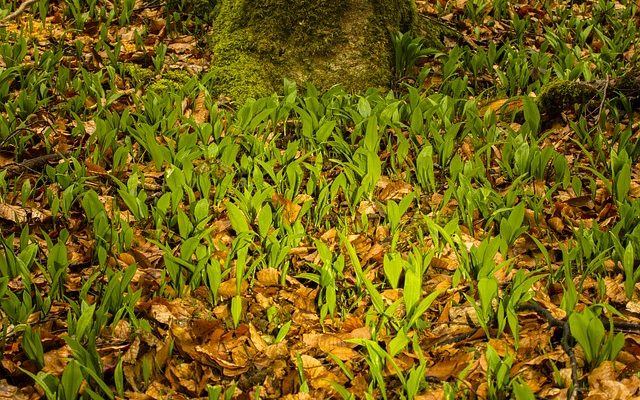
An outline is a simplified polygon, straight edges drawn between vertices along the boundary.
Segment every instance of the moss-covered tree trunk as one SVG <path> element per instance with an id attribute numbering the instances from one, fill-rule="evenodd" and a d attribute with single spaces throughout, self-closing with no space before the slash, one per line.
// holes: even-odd
<path id="1" fill-rule="evenodd" d="M 284 77 L 300 83 L 311 82 L 323 90 L 335 84 L 342 84 L 349 90 L 362 90 L 369 87 L 388 87 L 392 76 L 392 47 L 389 36 L 392 31 L 409 31 L 415 26 L 417 15 L 414 0 L 218 0 L 214 22 L 212 42 L 213 50 L 212 68 L 215 90 L 240 102 L 248 98 L 269 94 L 281 90 Z"/>

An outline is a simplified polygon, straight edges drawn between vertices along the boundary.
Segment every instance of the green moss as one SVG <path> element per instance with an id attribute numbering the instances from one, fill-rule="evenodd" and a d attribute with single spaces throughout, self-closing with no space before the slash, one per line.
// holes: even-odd
<path id="1" fill-rule="evenodd" d="M 168 91 L 179 91 L 182 86 L 181 84 L 172 80 L 162 78 L 150 84 L 147 88 L 148 90 L 153 91 L 157 93 L 160 93 Z"/>
<path id="2" fill-rule="evenodd" d="M 558 80 L 549 83 L 543 87 L 537 101 L 540 112 L 549 115 L 557 115 L 570 106 L 577 104 L 585 104 L 598 93 L 590 83 L 582 82 Z"/>
<path id="3" fill-rule="evenodd" d="M 149 69 L 133 63 L 125 63 L 124 68 L 127 75 L 138 85 L 145 85 L 152 81 L 155 77 L 155 72 Z"/>
<path id="4" fill-rule="evenodd" d="M 250 51 L 241 51 L 244 46 L 241 39 L 233 37 L 221 39 L 214 48 L 214 53 L 223 55 L 213 65 L 210 72 L 213 77 L 211 81 L 215 92 L 229 96 L 235 99 L 240 99 L 244 100 L 251 97 L 260 97 L 271 93 L 276 89 L 272 84 L 272 77 L 268 73 L 277 70 L 275 66 L 267 60 L 261 60 L 257 55 Z"/>
<path id="5" fill-rule="evenodd" d="M 165 72 L 159 77 L 152 69 L 146 68 L 136 64 L 128 63 L 125 66 L 125 72 L 136 84 L 146 88 L 146 89 L 160 92 L 168 90 L 175 91 L 179 90 L 191 79 L 192 75 L 188 72 L 180 70 L 170 70 Z"/>
<path id="6" fill-rule="evenodd" d="M 372 4 L 374 4 L 375 14 L 381 17 L 382 23 L 387 30 L 404 32 L 413 31 L 417 25 L 417 19 L 418 15 L 416 6 L 414 2 L 409 2 L 402 0 L 387 0 L 385 1 L 377 1 Z"/>
<path id="7" fill-rule="evenodd" d="M 191 79 L 192 75 L 185 71 L 173 70 L 169 70 L 164 73 L 161 78 L 149 85 L 148 89 L 157 92 L 162 92 L 167 90 L 178 91 Z"/>
<path id="8" fill-rule="evenodd" d="M 415 17 L 415 4 L 409 0 L 267 0 L 260 2 L 248 0 L 221 0 L 218 18 L 215 22 L 212 40 L 213 55 L 211 73 L 214 77 L 212 83 L 214 92 L 230 96 L 240 103 L 251 97 L 263 96 L 281 90 L 283 78 L 293 79 L 299 83 L 312 82 L 322 90 L 339 83 L 349 90 L 357 91 L 372 87 L 388 87 L 391 79 L 391 54 L 390 31 L 403 30 L 411 26 Z M 295 13 L 291 10 L 305 10 Z"/>
<path id="9" fill-rule="evenodd" d="M 189 72 L 182 70 L 168 70 L 170 71 L 166 71 L 163 75 L 163 79 L 171 80 L 178 83 L 183 84 L 187 83 L 192 77 L 192 76 Z"/>

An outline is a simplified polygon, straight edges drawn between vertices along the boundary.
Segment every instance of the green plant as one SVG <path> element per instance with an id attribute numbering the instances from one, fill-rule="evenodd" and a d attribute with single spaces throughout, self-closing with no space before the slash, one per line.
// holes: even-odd
<path id="1" fill-rule="evenodd" d="M 392 39 L 394 54 L 395 79 L 398 83 L 408 77 L 413 77 L 414 69 L 417 65 L 418 62 L 429 54 L 429 50 L 424 47 L 424 43 L 423 38 L 415 37 L 410 33 L 396 32 L 392 34 Z"/>
<path id="2" fill-rule="evenodd" d="M 606 335 L 604 325 L 599 316 L 597 311 L 588 308 L 581 312 L 575 312 L 570 315 L 568 321 L 572 336 L 582 348 L 589 368 L 596 368 L 602 361 L 609 360 L 615 360 L 618 354 L 623 347 L 625 342 L 624 335 L 621 333 L 614 334 L 612 330 Z"/>

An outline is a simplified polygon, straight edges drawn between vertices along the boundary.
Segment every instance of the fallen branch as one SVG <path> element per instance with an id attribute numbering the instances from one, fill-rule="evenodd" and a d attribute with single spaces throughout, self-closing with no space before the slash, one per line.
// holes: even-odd
<path id="1" fill-rule="evenodd" d="M 65 155 L 60 153 L 52 153 L 26 160 L 20 163 L 9 164 L 3 169 L 7 171 L 7 178 L 11 178 L 16 176 L 26 170 L 33 170 L 33 169 L 53 161 L 57 161 L 65 157 Z"/>
<path id="2" fill-rule="evenodd" d="M 569 388 L 567 399 L 574 400 L 580 396 L 580 390 L 579 386 L 577 362 L 571 341 L 570 330 L 568 320 L 562 320 L 554 317 L 548 310 L 538 303 L 534 301 L 529 301 L 528 303 L 520 305 L 519 309 L 533 311 L 542 316 L 546 320 L 549 325 L 563 329 L 562 330 L 561 346 L 569 358 L 570 362 L 572 384 Z"/>
<path id="3" fill-rule="evenodd" d="M 474 336 L 478 331 L 474 329 L 474 330 L 460 334 L 452 336 L 449 336 L 441 340 L 437 341 L 434 345 L 434 347 L 444 346 L 450 344 L 461 342 L 470 338 Z"/>
<path id="4" fill-rule="evenodd" d="M 26 11 L 27 7 L 28 7 L 32 4 L 38 1 L 39 0 L 26 0 L 13 12 L 1 19 L 0 20 L 0 24 L 3 24 L 7 22 L 16 18 Z"/>

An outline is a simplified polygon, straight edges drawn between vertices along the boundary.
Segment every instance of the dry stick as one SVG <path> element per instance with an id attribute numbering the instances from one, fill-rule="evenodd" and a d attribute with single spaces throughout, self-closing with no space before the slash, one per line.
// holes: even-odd
<path id="1" fill-rule="evenodd" d="M 550 325 L 555 327 L 562 328 L 562 333 L 561 344 L 563 349 L 570 359 L 571 371 L 572 387 L 569 388 L 568 399 L 575 400 L 580 395 L 579 391 L 578 371 L 577 362 L 573 348 L 570 343 L 570 330 L 568 321 L 564 321 L 554 317 L 548 310 L 538 303 L 532 300 L 527 303 L 520 305 L 519 309 L 524 310 L 530 310 L 534 311 L 545 318 Z"/>
<path id="2" fill-rule="evenodd" d="M 38 1 L 39 0 L 27 0 L 20 4 L 20 5 L 15 11 L 1 19 L 0 23 L 5 23 L 20 16 L 27 8 L 29 6 L 34 3 Z"/>
<path id="3" fill-rule="evenodd" d="M 579 397 L 581 398 L 580 394 L 581 390 L 579 386 L 578 375 L 578 371 L 577 362 L 573 348 L 570 343 L 570 329 L 568 321 L 565 321 L 563 325 L 563 333 L 561 341 L 562 346 L 565 353 L 569 356 L 571 368 L 571 374 L 572 384 L 570 388 L 569 387 L 568 398 L 570 400 L 574 400 Z"/>
<path id="4" fill-rule="evenodd" d="M 438 347 L 463 341 L 464 340 L 468 339 L 474 335 L 477 331 L 478 330 L 472 330 L 472 331 L 452 336 L 446 338 L 442 340 L 438 341 L 433 345 L 436 347 Z"/>
<path id="5" fill-rule="evenodd" d="M 49 162 L 57 161 L 65 157 L 65 155 L 60 153 L 52 153 L 26 160 L 21 163 L 11 164 L 8 165 L 3 169 L 7 171 L 7 178 L 11 178 L 16 176 L 27 169 L 32 171 L 36 168 Z"/>
<path id="6" fill-rule="evenodd" d="M 607 94 L 607 91 L 609 83 L 609 77 L 607 76 L 603 90 L 602 98 L 600 104 L 598 108 L 598 114 L 595 121 L 594 125 L 597 125 L 600 120 L 602 113 L 602 111 Z"/>
<path id="7" fill-rule="evenodd" d="M 554 317 L 550 312 L 537 302 L 533 301 L 520 305 L 519 309 L 524 310 L 532 310 L 544 317 L 551 326 L 562 328 L 563 335 L 561 340 L 562 348 L 569 357 L 571 366 L 571 373 L 573 384 L 573 388 L 569 390 L 568 397 L 570 400 L 574 400 L 581 397 L 581 389 L 578 385 L 578 371 L 577 362 L 573 348 L 570 344 L 570 330 L 568 320 L 562 320 Z M 640 332 L 640 324 L 618 321 L 614 321 L 613 324 L 614 331 Z M 600 317 L 606 325 L 609 321 L 603 317 Z"/>

